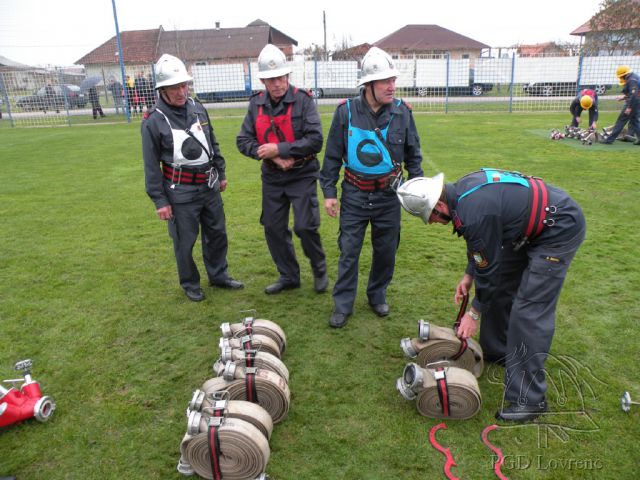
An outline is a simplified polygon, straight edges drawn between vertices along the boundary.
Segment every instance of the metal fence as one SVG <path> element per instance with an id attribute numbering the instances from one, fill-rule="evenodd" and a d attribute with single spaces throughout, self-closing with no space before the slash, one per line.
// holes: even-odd
<path id="1" fill-rule="evenodd" d="M 398 72 L 396 96 L 406 99 L 416 112 L 511 112 L 566 111 L 571 100 L 582 88 L 594 88 L 600 97 L 600 111 L 615 110 L 620 107 L 615 100 L 620 91 L 615 71 L 619 64 L 627 64 L 635 71 L 640 71 L 640 56 L 554 56 L 522 57 L 510 54 L 499 58 L 454 59 L 447 57 L 395 59 Z M 66 68 L 0 71 L 0 108 L 3 112 L 3 123 L 18 126 L 70 125 L 95 122 L 126 122 L 140 117 L 155 101 L 153 65 L 145 64 L 125 67 L 124 79 L 118 66 L 112 64 L 104 67 L 93 67 L 84 73 L 70 72 Z M 206 65 L 197 64 L 188 66 L 193 77 L 192 93 L 210 108 L 216 108 L 216 115 L 223 115 L 236 107 L 242 108 L 252 94 L 264 88 L 257 76 L 257 64 L 255 60 L 232 61 Z M 290 80 L 292 84 L 310 90 L 320 105 L 333 104 L 358 93 L 359 65 L 357 61 L 321 61 L 292 58 L 290 64 L 292 69 Z M 105 117 L 96 112 L 96 103 Z M 92 92 L 87 85 L 94 85 Z"/>

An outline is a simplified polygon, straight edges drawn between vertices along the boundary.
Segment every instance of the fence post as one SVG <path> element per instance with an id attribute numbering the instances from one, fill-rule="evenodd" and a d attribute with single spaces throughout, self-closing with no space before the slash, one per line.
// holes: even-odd
<path id="1" fill-rule="evenodd" d="M 115 0 L 112 0 L 112 4 L 116 34 L 116 38 L 118 50 L 118 57 L 120 66 L 122 83 L 126 97 L 122 100 L 124 100 L 124 108 L 126 115 L 128 124 L 131 122 L 131 113 L 129 107 L 129 88 L 126 79 L 122 49 L 119 29 L 117 15 Z"/>
<path id="2" fill-rule="evenodd" d="M 0 72 L 0 93 L 3 99 L 3 103 L 7 105 L 7 114 L 11 123 L 11 127 L 15 127 L 15 123 L 12 115 L 11 108 L 8 96 L 4 79 L 4 75 Z M 0 106 L 0 119 L 1 117 L 1 108 Z"/>
<path id="3" fill-rule="evenodd" d="M 62 68 L 56 67 L 57 78 L 57 82 L 60 87 L 61 91 L 64 101 L 64 106 L 66 113 L 68 126 L 72 126 L 71 125 L 70 102 L 68 96 L 65 86 L 64 82 L 64 78 L 62 72 Z"/>
<path id="4" fill-rule="evenodd" d="M 449 91 L 449 85 L 450 63 L 450 57 L 449 53 L 445 53 L 446 59 L 446 76 L 445 97 L 445 113 L 448 113 Z"/>
<path id="5" fill-rule="evenodd" d="M 314 89 L 315 95 L 313 96 L 315 101 L 316 106 L 317 108 L 318 102 L 319 93 L 318 84 L 318 61 L 317 48 L 314 57 Z"/>
<path id="6" fill-rule="evenodd" d="M 512 53 L 511 77 L 510 82 L 510 89 L 509 110 L 508 108 L 509 113 L 512 113 L 513 99 L 514 92 L 515 86 L 514 80 L 515 72 L 515 53 Z"/>
<path id="7" fill-rule="evenodd" d="M 576 86 L 576 97 L 579 93 L 581 88 L 581 79 L 583 66 L 584 56 L 582 48 L 580 51 L 580 55 L 578 68 Z"/>

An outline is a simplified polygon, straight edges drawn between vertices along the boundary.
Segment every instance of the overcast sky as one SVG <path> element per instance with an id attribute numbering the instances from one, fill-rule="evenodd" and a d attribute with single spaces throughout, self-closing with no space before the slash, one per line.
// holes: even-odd
<path id="1" fill-rule="evenodd" d="M 435 24 L 494 47 L 505 47 L 520 43 L 541 43 L 549 41 L 577 41 L 569 33 L 587 21 L 598 11 L 601 0 L 506 0 L 386 1 L 370 0 L 362 1 L 336 0 L 313 1 L 197 0 L 115 0 L 120 31 L 157 28 L 161 25 L 167 30 L 214 28 L 217 21 L 223 28 L 242 27 L 258 18 L 297 40 L 300 47 L 324 43 L 323 10 L 326 15 L 327 46 L 330 50 L 345 39 L 352 45 L 367 42 L 372 43 L 408 24 Z M 116 34 L 111 0 L 0 0 L 0 55 L 21 63 L 32 65 L 69 65 Z"/>

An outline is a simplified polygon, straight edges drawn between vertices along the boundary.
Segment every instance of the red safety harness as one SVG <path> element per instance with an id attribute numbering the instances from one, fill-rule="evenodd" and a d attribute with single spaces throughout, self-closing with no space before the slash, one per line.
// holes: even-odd
<path id="1" fill-rule="evenodd" d="M 207 171 L 191 171 L 184 168 L 174 168 L 167 164 L 162 163 L 163 176 L 175 184 L 184 184 L 197 185 L 207 183 L 209 178 Z"/>
<path id="2" fill-rule="evenodd" d="M 526 177 L 530 187 L 529 216 L 522 234 L 514 243 L 514 250 L 516 251 L 539 235 L 545 226 L 551 226 L 555 223 L 552 219 L 547 221 L 547 213 L 555 213 L 556 208 L 552 206 L 550 208 L 547 188 L 543 180 L 536 177 Z"/>
<path id="3" fill-rule="evenodd" d="M 363 191 L 370 192 L 388 189 L 403 171 L 399 167 L 391 172 L 382 176 L 373 178 L 366 178 L 358 175 L 345 168 L 344 173 L 344 180 L 348 183 Z"/>

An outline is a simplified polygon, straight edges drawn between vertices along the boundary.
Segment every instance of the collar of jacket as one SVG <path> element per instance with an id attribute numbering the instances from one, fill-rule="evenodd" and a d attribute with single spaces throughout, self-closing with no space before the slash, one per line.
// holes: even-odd
<path id="1" fill-rule="evenodd" d="M 283 97 L 278 104 L 287 103 L 292 103 L 295 101 L 294 94 L 295 87 L 293 85 L 289 84 L 287 91 Z M 256 104 L 261 105 L 271 106 L 271 102 L 269 94 L 265 88 L 263 95 L 259 95 L 256 101 Z"/>
<path id="2" fill-rule="evenodd" d="M 398 115 L 403 113 L 401 108 L 402 102 L 398 105 L 398 99 L 394 97 L 391 103 L 382 105 L 377 112 L 373 112 L 366 99 L 365 95 L 365 91 L 364 87 L 361 91 L 359 96 L 354 98 L 355 101 L 352 102 L 355 106 L 359 113 L 363 114 L 365 113 L 373 115 L 376 118 L 380 117 L 383 113 L 388 112 L 388 114 Z"/>

